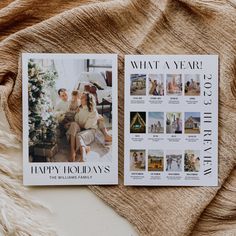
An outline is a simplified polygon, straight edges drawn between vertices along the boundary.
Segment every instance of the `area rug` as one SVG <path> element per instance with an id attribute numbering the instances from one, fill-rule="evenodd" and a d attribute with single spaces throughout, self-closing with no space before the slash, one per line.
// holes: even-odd
<path id="1" fill-rule="evenodd" d="M 22 159 L 20 146 L 22 127 L 21 100 L 21 52 L 97 53 L 119 53 L 119 170 L 120 182 L 119 186 L 102 187 L 94 186 L 90 189 L 134 225 L 140 235 L 163 235 L 167 236 L 198 235 L 236 235 L 236 113 L 236 0 L 117 0 L 109 1 L 69 0 L 65 1 L 61 0 L 42 1 L 34 0 L 1 0 L 0 6 L 0 102 L 13 134 L 1 132 L 0 189 L 1 198 L 0 203 L 0 234 L 7 235 L 51 235 L 55 234 L 47 224 L 39 224 L 34 213 L 38 206 L 26 197 L 21 182 L 21 174 L 20 165 L 15 164 L 19 161 L 11 156 L 11 151 L 16 148 L 19 154 L 17 159 Z M 124 73 L 124 54 L 218 54 L 220 59 L 219 104 L 219 187 L 123 187 L 123 155 Z M 25 213 L 29 216 L 26 220 L 19 220 Z"/>

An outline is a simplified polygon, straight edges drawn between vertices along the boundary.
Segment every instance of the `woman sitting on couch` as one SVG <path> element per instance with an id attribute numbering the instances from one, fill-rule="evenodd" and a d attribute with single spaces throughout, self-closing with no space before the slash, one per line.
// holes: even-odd
<path id="1" fill-rule="evenodd" d="M 71 122 L 69 128 L 67 132 L 67 136 L 70 143 L 71 155 L 69 159 L 70 163 L 71 162 L 75 161 L 77 151 L 79 150 L 81 155 L 79 161 L 84 161 L 84 158 L 86 154 L 90 151 L 90 147 L 89 144 L 90 144 L 94 141 L 95 137 L 96 130 L 97 128 L 102 129 L 105 127 L 98 127 L 99 114 L 98 113 L 96 108 L 94 96 L 90 93 L 84 92 L 81 97 L 81 104 L 78 110 L 75 115 L 74 122 Z M 104 122 L 99 122 L 99 126 L 104 126 Z"/>

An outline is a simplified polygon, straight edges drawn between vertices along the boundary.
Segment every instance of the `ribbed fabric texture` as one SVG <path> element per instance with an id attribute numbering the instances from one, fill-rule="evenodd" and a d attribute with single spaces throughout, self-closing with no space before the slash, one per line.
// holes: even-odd
<path id="1" fill-rule="evenodd" d="M 118 80 L 119 108 L 119 165 L 120 185 L 102 187 L 94 186 L 89 188 L 135 226 L 140 235 L 163 235 L 167 236 L 200 235 L 236 235 L 236 149 L 236 36 L 236 2 L 232 0 L 118 0 L 111 1 L 59 0 L 43 1 L 27 0 L 1 0 L 0 8 L 0 101 L 13 133 L 21 140 L 22 125 L 21 102 L 21 52 L 100 53 L 119 53 L 119 76 Z M 123 187 L 123 159 L 124 73 L 124 54 L 218 54 L 220 59 L 219 104 L 219 187 Z M 17 232 L 13 225 L 8 226 L 0 219 L 5 234 L 9 230 Z M 2 161 L 0 167 L 0 179 L 3 175 L 7 176 L 11 173 L 3 170 Z M 6 194 L 7 187 L 2 188 L 5 180 L 1 180 L 0 188 L 5 189 L 1 194 Z M 21 232 L 15 235 L 29 235 L 26 227 L 25 234 Z M 11 221 L 17 220 L 12 214 Z M 18 181 L 14 174 L 12 180 Z M 25 191 L 19 186 L 18 191 Z M 17 207 L 15 211 L 17 217 Z M 32 209 L 30 214 L 34 214 Z"/>

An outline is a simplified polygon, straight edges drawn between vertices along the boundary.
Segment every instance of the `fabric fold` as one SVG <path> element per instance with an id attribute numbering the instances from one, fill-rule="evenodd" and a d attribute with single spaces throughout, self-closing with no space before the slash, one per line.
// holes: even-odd
<path id="1" fill-rule="evenodd" d="M 124 1 L 120 0 L 110 1 L 54 1 L 17 0 L 0 10 L 0 26 L 3 30 L 0 40 L 0 99 L 12 131 L 21 139 L 22 126 L 21 101 L 21 52 L 101 53 L 119 53 L 119 165 L 120 185 L 103 187 L 93 186 L 89 188 L 117 211 L 121 215 L 128 219 L 136 228 L 140 235 L 190 235 L 193 229 L 194 235 L 201 235 L 207 232 L 208 221 L 213 228 L 214 222 L 220 222 L 225 225 L 230 220 L 231 229 L 226 226 L 217 227 L 216 231 L 221 234 L 226 230 L 232 234 L 235 223 L 235 217 L 232 212 L 235 207 L 235 202 L 230 195 L 231 187 L 233 192 L 236 184 L 234 169 L 236 164 L 235 145 L 236 136 L 235 89 L 236 21 L 236 12 L 235 5 L 229 1 L 218 1 L 188 0 L 174 1 L 134 0 Z M 123 187 L 123 136 L 124 96 L 123 92 L 124 82 L 124 54 L 218 54 L 220 58 L 220 68 L 219 135 L 219 187 L 214 188 L 192 187 L 161 187 L 157 188 L 147 187 Z M 224 204 L 226 212 L 218 211 Z M 215 214 L 217 218 L 211 218 Z M 21 21 L 16 23 L 17 18 Z M 23 16 L 18 16 L 21 12 Z M 222 221 L 218 220 L 223 217 Z"/>

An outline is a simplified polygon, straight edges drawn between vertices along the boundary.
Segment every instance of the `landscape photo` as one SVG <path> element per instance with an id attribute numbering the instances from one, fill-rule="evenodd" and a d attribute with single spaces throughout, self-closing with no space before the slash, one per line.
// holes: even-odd
<path id="1" fill-rule="evenodd" d="M 164 171 L 164 151 L 162 150 L 148 150 L 148 171 Z"/>

